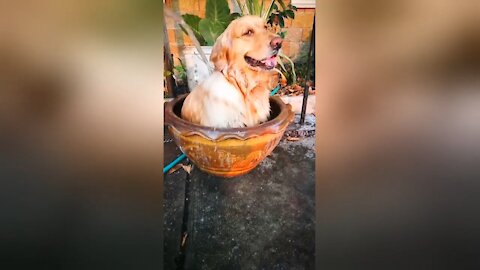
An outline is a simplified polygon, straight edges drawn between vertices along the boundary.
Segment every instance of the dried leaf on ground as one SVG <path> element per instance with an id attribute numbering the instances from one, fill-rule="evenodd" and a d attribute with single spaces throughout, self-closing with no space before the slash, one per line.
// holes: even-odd
<path id="1" fill-rule="evenodd" d="M 179 169 L 183 167 L 181 166 L 184 164 L 177 164 L 168 171 L 168 174 L 172 174 L 173 173 Z"/>
<path id="2" fill-rule="evenodd" d="M 186 239 L 188 235 L 188 233 L 185 233 L 182 238 L 181 246 L 183 247 L 185 245 Z"/>
<path id="3" fill-rule="evenodd" d="M 191 174 L 192 166 L 193 165 L 187 165 L 181 164 L 183 169 L 189 174 Z"/>
<path id="4" fill-rule="evenodd" d="M 298 141 L 301 139 L 297 137 L 289 137 L 291 136 L 287 137 L 287 140 L 290 141 Z"/>
<path id="5" fill-rule="evenodd" d="M 168 174 L 170 174 L 180 169 L 181 168 L 189 174 L 191 174 L 192 166 L 193 165 L 186 165 L 181 163 L 176 165 L 168 171 Z"/>

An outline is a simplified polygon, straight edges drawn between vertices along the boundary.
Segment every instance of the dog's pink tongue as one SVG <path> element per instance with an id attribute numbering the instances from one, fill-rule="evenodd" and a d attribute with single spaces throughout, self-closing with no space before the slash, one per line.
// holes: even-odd
<path id="1" fill-rule="evenodd" d="M 275 67 L 277 63 L 276 58 L 276 56 L 273 56 L 269 58 L 263 61 L 262 61 L 266 66 L 271 68 Z"/>

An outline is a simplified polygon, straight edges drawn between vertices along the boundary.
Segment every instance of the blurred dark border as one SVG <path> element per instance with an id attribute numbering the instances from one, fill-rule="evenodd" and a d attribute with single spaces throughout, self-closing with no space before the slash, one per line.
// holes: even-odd
<path id="1" fill-rule="evenodd" d="M 162 269 L 163 253 L 163 178 L 162 174 L 163 156 L 163 5 L 161 1 L 144 0 L 128 1 L 48 1 L 15 1 L 1 4 L 0 13 L 0 180 L 0 264 L 2 269 Z"/>
<path id="2" fill-rule="evenodd" d="M 476 269 L 480 266 L 479 245 L 480 235 L 479 196 L 480 117 L 480 73 L 480 7 L 477 1 L 369 1 L 341 0 L 337 1 L 317 1 L 316 68 L 317 109 L 316 156 L 316 268 L 322 269 Z"/>

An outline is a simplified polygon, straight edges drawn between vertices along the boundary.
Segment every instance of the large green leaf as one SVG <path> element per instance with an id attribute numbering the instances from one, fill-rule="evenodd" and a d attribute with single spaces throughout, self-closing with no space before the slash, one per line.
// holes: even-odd
<path id="1" fill-rule="evenodd" d="M 181 16 L 184 20 L 186 24 L 188 24 L 192 30 L 196 38 L 202 46 L 206 44 L 205 40 L 199 30 L 199 23 L 201 19 L 199 16 L 190 14 L 185 14 Z M 188 35 L 188 33 L 184 27 L 180 24 L 180 26 L 184 33 Z"/>
<path id="2" fill-rule="evenodd" d="M 182 15 L 182 17 L 184 20 L 192 29 L 193 30 L 198 32 L 198 29 L 199 23 L 201 19 L 199 16 L 190 14 L 186 14 Z"/>
<path id="3" fill-rule="evenodd" d="M 230 10 L 227 0 L 207 0 L 206 3 L 206 8 L 205 19 L 209 19 L 211 21 L 222 24 L 226 28 L 230 22 L 231 21 Z M 222 31 L 223 32 L 224 28 Z"/>
<path id="4" fill-rule="evenodd" d="M 207 44 L 207 45 L 211 46 L 214 45 L 215 41 L 216 41 L 217 37 L 221 35 L 225 29 L 225 27 L 221 22 L 213 20 L 209 18 L 205 18 L 200 21 L 199 26 L 199 30 L 205 40 Z"/>

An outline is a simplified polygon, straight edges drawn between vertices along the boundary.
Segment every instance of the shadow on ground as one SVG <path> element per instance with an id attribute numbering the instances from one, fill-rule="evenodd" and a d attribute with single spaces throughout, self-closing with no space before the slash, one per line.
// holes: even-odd
<path id="1" fill-rule="evenodd" d="M 255 169 L 246 175 L 227 180 L 206 174 L 194 167 L 190 176 L 182 169 L 164 177 L 165 192 L 165 228 L 165 269 L 314 269 L 315 166 L 314 137 L 293 141 L 282 140 L 275 150 Z M 181 153 L 166 131 L 165 161 L 172 160 Z"/>

